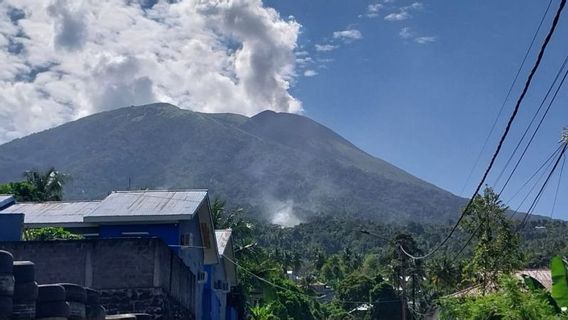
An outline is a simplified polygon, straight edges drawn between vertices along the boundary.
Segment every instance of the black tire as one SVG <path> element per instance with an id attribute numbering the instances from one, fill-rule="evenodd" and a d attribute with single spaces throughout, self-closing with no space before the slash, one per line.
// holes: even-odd
<path id="1" fill-rule="evenodd" d="M 67 318 L 70 313 L 70 308 L 68 303 L 64 301 L 53 301 L 49 302 L 43 302 L 37 303 L 36 308 L 36 318 L 45 318 L 60 317 Z"/>
<path id="2" fill-rule="evenodd" d="M 13 271 L 13 257 L 11 253 L 6 251 L 0 250 L 0 273 L 4 274 L 5 273 L 11 274 Z"/>
<path id="3" fill-rule="evenodd" d="M 0 296 L 12 296 L 14 292 L 14 288 L 15 282 L 13 275 L 11 273 L 9 274 L 0 274 Z"/>
<path id="4" fill-rule="evenodd" d="M 73 302 L 79 302 L 84 304 L 87 300 L 87 295 L 85 290 L 83 287 L 76 284 L 64 283 L 62 283 L 58 284 L 62 286 L 65 288 L 66 296 L 66 301 Z"/>
<path id="5" fill-rule="evenodd" d="M 91 288 L 85 288 L 87 298 L 86 301 L 86 305 L 89 305 L 94 306 L 99 305 L 100 301 L 100 294 L 98 291 Z"/>
<path id="6" fill-rule="evenodd" d="M 35 281 L 35 266 L 33 262 L 29 261 L 14 261 L 13 266 L 13 272 L 16 283 L 21 282 L 31 282 Z"/>
<path id="7" fill-rule="evenodd" d="M 66 291 L 64 287 L 60 285 L 50 284 L 45 285 L 38 285 L 38 293 L 37 302 L 62 302 L 66 301 Z"/>
<path id="8" fill-rule="evenodd" d="M 38 294 L 38 287 L 37 282 L 16 282 L 14 287 L 13 300 L 15 303 L 34 302 L 36 301 Z"/>
<path id="9" fill-rule="evenodd" d="M 85 320 L 86 318 L 86 308 L 84 303 L 79 302 L 69 301 L 70 311 L 68 318 L 70 320 Z"/>
<path id="10" fill-rule="evenodd" d="M 18 303 L 14 302 L 11 320 L 31 320 L 35 319 L 36 311 L 36 306 L 35 302 Z"/>
<path id="11" fill-rule="evenodd" d="M 12 314 L 13 306 L 13 302 L 11 297 L 0 296 L 0 317 L 4 318 L 9 316 Z"/>

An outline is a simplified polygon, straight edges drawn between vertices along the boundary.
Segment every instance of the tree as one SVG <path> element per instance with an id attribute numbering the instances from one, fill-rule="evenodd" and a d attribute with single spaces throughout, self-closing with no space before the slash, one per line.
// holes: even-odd
<path id="1" fill-rule="evenodd" d="M 513 230 L 513 223 L 505 214 L 507 207 L 503 205 L 498 196 L 491 188 L 486 187 L 484 191 L 483 195 L 477 195 L 474 200 L 464 219 L 464 229 L 473 234 L 475 241 L 473 256 L 469 261 L 465 267 L 466 272 L 469 276 L 470 280 L 481 285 L 483 295 L 487 292 L 488 287 L 496 284 L 501 274 L 509 274 L 516 270 L 522 266 L 522 257 L 519 246 L 519 238 Z"/>
<path id="2" fill-rule="evenodd" d="M 60 227 L 43 227 L 45 228 L 32 229 L 28 229 L 24 231 L 24 240 L 31 241 L 40 241 L 63 240 L 73 240 L 82 239 L 82 236 L 72 233 Z"/>
<path id="3" fill-rule="evenodd" d="M 441 319 L 508 319 L 512 320 L 519 319 L 533 320 L 548 319 L 564 319 L 566 318 L 556 314 L 556 310 L 548 301 L 546 295 L 542 292 L 533 291 L 523 287 L 519 280 L 510 276 L 502 276 L 498 283 L 500 290 L 486 295 L 460 298 L 450 297 L 444 298 L 440 300 L 441 314 Z"/>
<path id="4" fill-rule="evenodd" d="M 330 285 L 335 288 L 339 283 L 339 282 L 343 280 L 346 274 L 346 269 L 339 255 L 336 254 L 329 257 L 321 269 L 320 274 L 324 281 Z"/>
<path id="5" fill-rule="evenodd" d="M 67 177 L 52 167 L 44 172 L 37 170 L 32 170 L 24 172 L 25 181 L 8 183 L 0 186 L 0 193 L 13 194 L 17 201 L 26 202 L 61 201 L 63 197 L 63 186 L 67 179 Z"/>
<path id="6" fill-rule="evenodd" d="M 461 281 L 461 265 L 454 261 L 452 261 L 446 256 L 433 259 L 429 262 L 426 267 L 428 278 L 431 284 L 438 293 L 443 294 L 448 294 L 455 290 Z"/>
<path id="7" fill-rule="evenodd" d="M 36 170 L 31 170 L 24 173 L 27 182 L 32 185 L 36 199 L 35 201 L 61 201 L 63 197 L 63 186 L 67 179 L 67 178 L 53 167 L 43 172 Z"/>
<path id="8" fill-rule="evenodd" d="M 22 182 L 12 182 L 0 185 L 0 194 L 9 194 L 14 195 L 15 199 L 20 202 L 27 202 L 34 201 L 35 197 L 34 196 L 34 187 L 29 183 L 24 181 Z"/>

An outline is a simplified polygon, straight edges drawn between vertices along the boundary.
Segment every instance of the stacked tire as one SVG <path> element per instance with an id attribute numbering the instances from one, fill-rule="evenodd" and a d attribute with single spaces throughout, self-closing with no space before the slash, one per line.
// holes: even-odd
<path id="1" fill-rule="evenodd" d="M 87 295 L 86 291 L 83 287 L 76 284 L 66 283 L 60 284 L 60 286 L 64 287 L 66 295 L 66 300 L 69 306 L 69 313 L 68 320 L 86 320 L 86 309 Z"/>
<path id="2" fill-rule="evenodd" d="M 36 306 L 36 319 L 47 320 L 47 319 L 54 320 L 65 320 L 69 317 L 70 311 L 69 305 L 66 301 L 66 292 L 64 286 L 49 284 L 47 285 L 40 285 L 38 288 L 38 294 Z"/>
<path id="3" fill-rule="evenodd" d="M 13 264 L 13 273 L 15 282 L 14 286 L 13 301 L 12 320 L 35 320 L 36 302 L 38 291 L 38 286 L 36 281 L 35 283 L 35 266 L 33 262 L 27 261 L 15 261 Z"/>
<path id="4" fill-rule="evenodd" d="M 13 300 L 14 286 L 15 282 L 13 274 L 13 256 L 9 252 L 0 250 L 0 320 L 5 320 L 9 319 L 12 313 L 13 307 Z"/>
<path id="5" fill-rule="evenodd" d="M 106 315 L 106 311 L 102 305 L 100 305 L 100 296 L 99 292 L 93 289 L 89 288 L 85 288 L 87 298 L 86 307 L 86 320 L 105 320 Z"/>

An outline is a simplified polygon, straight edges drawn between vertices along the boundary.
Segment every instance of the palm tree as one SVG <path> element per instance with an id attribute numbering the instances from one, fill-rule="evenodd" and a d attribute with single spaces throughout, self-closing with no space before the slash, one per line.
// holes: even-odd
<path id="1" fill-rule="evenodd" d="M 25 181 L 32 187 L 32 201 L 61 201 L 63 197 L 63 186 L 67 179 L 65 175 L 56 170 L 52 167 L 46 171 L 42 172 L 36 169 L 24 172 Z"/>

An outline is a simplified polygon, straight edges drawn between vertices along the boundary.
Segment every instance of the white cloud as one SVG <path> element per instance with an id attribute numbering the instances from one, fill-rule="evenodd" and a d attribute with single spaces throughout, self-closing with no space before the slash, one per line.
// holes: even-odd
<path id="1" fill-rule="evenodd" d="M 313 62 L 313 59 L 311 57 L 307 56 L 303 56 L 301 57 L 297 57 L 296 59 L 296 63 L 299 65 L 305 65 Z"/>
<path id="2" fill-rule="evenodd" d="M 367 8 L 367 11 L 366 16 L 370 18 L 378 17 L 380 9 L 384 8 L 383 7 L 383 4 L 379 3 L 375 3 L 373 4 L 369 4 Z"/>
<path id="3" fill-rule="evenodd" d="M 404 27 L 400 30 L 399 35 L 402 39 L 408 39 L 413 37 L 414 35 L 410 30 L 410 28 L 408 27 Z"/>
<path id="4" fill-rule="evenodd" d="M 318 75 L 318 74 L 319 73 L 314 70 L 309 69 L 309 70 L 304 71 L 304 76 L 307 77 L 312 77 Z"/>
<path id="5" fill-rule="evenodd" d="M 433 36 L 420 36 L 422 37 L 417 37 L 413 40 L 416 42 L 420 44 L 426 44 L 434 42 L 438 39 L 437 38 Z"/>
<path id="6" fill-rule="evenodd" d="M 291 18 L 284 19 L 273 9 L 265 7 L 261 0 L 184 0 L 175 2 L 159 1 L 87 0 L 83 1 L 55 0 L 48 3 L 34 0 L 0 0 L 0 143 L 99 111 L 122 106 L 160 101 L 170 102 L 184 108 L 207 112 L 232 112 L 251 115 L 265 109 L 290 112 L 301 112 L 301 103 L 288 92 L 296 74 L 296 51 L 300 25 Z"/>
<path id="7" fill-rule="evenodd" d="M 347 30 L 337 31 L 333 32 L 333 37 L 337 39 L 341 39 L 345 41 L 348 41 L 362 39 L 363 37 L 360 31 L 356 29 L 345 29 Z"/>
<path id="8" fill-rule="evenodd" d="M 409 19 L 412 16 L 406 11 L 399 11 L 401 12 L 391 13 L 389 14 L 384 17 L 384 20 L 389 21 L 400 21 Z"/>
<path id="9" fill-rule="evenodd" d="M 332 51 L 338 48 L 338 46 L 337 45 L 325 44 L 316 44 L 315 47 L 316 51 L 324 52 L 328 51 Z"/>
<path id="10" fill-rule="evenodd" d="M 387 21 L 400 21 L 409 19 L 413 16 L 410 13 L 410 11 L 415 11 L 422 10 L 424 7 L 422 3 L 420 2 L 413 2 L 413 3 L 407 6 L 399 7 L 398 12 L 394 12 L 387 15 L 383 18 Z"/>
<path id="11" fill-rule="evenodd" d="M 415 2 L 410 5 L 404 8 L 408 9 L 421 10 L 424 8 L 423 3 L 417 2 Z"/>

